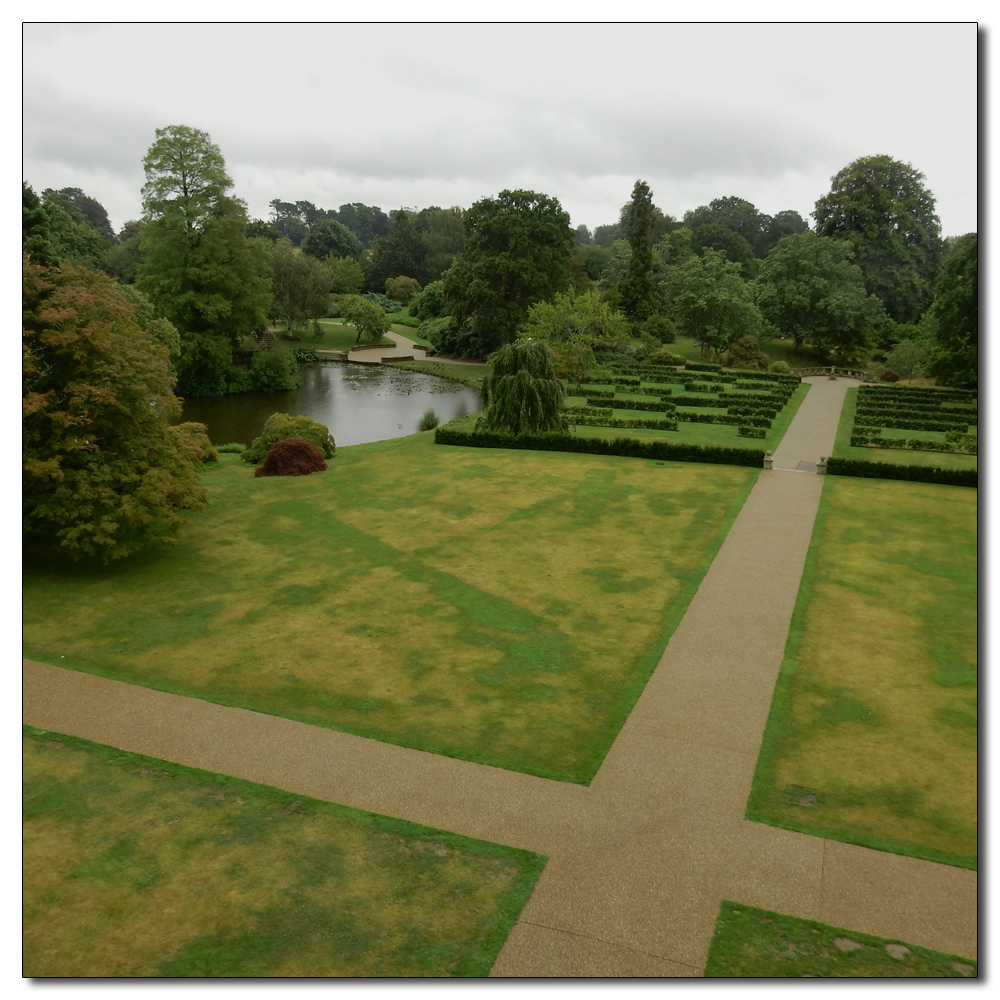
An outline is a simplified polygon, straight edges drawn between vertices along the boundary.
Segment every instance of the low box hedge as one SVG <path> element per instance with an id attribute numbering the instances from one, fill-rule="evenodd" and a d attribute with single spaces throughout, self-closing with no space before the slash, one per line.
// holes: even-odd
<path id="1" fill-rule="evenodd" d="M 901 465 L 857 459 L 832 457 L 827 460 L 827 474 L 869 478 L 913 481 L 978 488 L 978 470 L 964 469 L 944 469 L 937 467 L 910 465 Z"/>
<path id="2" fill-rule="evenodd" d="M 465 432 L 446 427 L 438 427 L 435 432 L 435 443 L 471 447 L 556 451 L 622 456 L 652 460 L 709 463 L 762 468 L 764 451 L 756 448 L 732 448 L 655 440 L 647 441 L 627 437 L 609 438 L 579 437 L 567 434 L 527 435 L 514 436 L 487 432 Z"/>

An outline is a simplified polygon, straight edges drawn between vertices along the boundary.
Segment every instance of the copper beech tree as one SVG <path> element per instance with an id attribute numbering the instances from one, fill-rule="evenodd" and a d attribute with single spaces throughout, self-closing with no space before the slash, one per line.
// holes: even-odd
<path id="1" fill-rule="evenodd" d="M 136 321 L 137 308 L 108 276 L 66 263 L 53 269 L 25 260 L 23 268 L 23 377 L 24 531 L 28 541 L 50 543 L 73 557 L 95 557 L 104 562 L 128 556 L 151 543 L 168 543 L 184 520 L 180 511 L 205 507 L 205 492 L 196 472 L 212 452 L 201 424 L 169 425 L 169 420 L 180 415 L 181 403 L 174 394 L 167 349 Z"/>

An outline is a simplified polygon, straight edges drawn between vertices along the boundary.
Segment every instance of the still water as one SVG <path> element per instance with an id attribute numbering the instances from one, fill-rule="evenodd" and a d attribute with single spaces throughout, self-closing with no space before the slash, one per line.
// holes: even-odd
<path id="1" fill-rule="evenodd" d="M 338 447 L 394 438 L 416 433 L 419 420 L 427 409 L 433 409 L 442 424 L 453 418 L 478 411 L 482 405 L 479 391 L 429 374 L 394 369 L 386 365 L 328 363 L 320 366 L 300 368 L 303 385 L 297 390 L 272 393 L 247 393 L 228 396 L 195 398 L 185 401 L 181 420 L 206 423 L 210 439 L 217 444 L 232 442 L 250 443 L 260 432 L 266 419 L 275 412 L 306 416 L 328 426 Z"/>

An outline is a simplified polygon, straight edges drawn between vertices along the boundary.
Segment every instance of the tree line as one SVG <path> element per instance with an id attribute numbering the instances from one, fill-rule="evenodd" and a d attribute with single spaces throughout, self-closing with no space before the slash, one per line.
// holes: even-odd
<path id="1" fill-rule="evenodd" d="M 160 129 L 144 160 L 143 215 L 114 233 L 103 205 L 77 188 L 22 190 L 24 289 L 25 530 L 29 537 L 47 538 L 75 554 L 117 559 L 156 538 L 167 542 L 180 522 L 179 511 L 205 502 L 195 473 L 212 449 L 200 425 L 167 426 L 179 414 L 178 396 L 294 386 L 296 362 L 284 352 L 246 348 L 250 337 L 281 321 L 288 331 L 336 311 L 359 329 L 380 333 L 389 326 L 382 306 L 406 302 L 410 319 L 441 353 L 485 359 L 507 344 L 544 344 L 557 373 L 580 380 L 601 355 L 679 359 L 666 347 L 682 334 L 693 338 L 706 354 L 735 366 L 765 366 L 760 339 L 786 337 L 836 363 L 861 364 L 879 349 L 908 373 L 922 369 L 943 384 L 974 388 L 978 378 L 978 246 L 976 233 L 943 241 L 932 195 L 918 170 L 883 155 L 861 158 L 838 172 L 816 204 L 812 229 L 792 210 L 769 217 L 741 198 L 723 197 L 674 219 L 655 206 L 648 184 L 638 180 L 615 225 L 575 229 L 556 197 L 531 191 L 504 190 L 467 208 L 383 211 L 357 202 L 326 211 L 306 202 L 272 201 L 270 220 L 252 220 L 233 189 L 221 152 L 206 133 L 181 125 Z"/>

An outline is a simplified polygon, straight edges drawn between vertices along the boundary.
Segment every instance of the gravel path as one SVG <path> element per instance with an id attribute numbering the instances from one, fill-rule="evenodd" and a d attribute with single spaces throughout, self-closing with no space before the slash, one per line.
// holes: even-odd
<path id="1" fill-rule="evenodd" d="M 775 471 L 762 472 L 639 700 L 589 788 L 475 764 L 28 661 L 24 665 L 25 723 L 475 837 L 546 853 L 551 858 L 490 974 L 498 977 L 701 976 L 720 903 L 723 898 L 976 958 L 977 873 L 748 822 L 743 816 L 824 478 L 794 470 L 829 454 L 848 381 L 817 378 L 775 454 Z"/>

